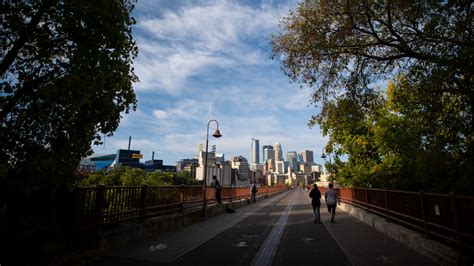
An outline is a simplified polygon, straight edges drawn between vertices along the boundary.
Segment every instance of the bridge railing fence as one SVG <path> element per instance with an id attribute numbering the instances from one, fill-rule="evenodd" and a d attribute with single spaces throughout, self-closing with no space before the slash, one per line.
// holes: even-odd
<path id="1" fill-rule="evenodd" d="M 206 187 L 204 199 L 204 190 L 202 186 L 157 186 L 149 187 L 145 185 L 143 186 L 130 186 L 124 187 L 120 186 L 112 187 L 101 186 L 93 187 L 80 187 L 75 190 L 74 205 L 74 214 L 75 228 L 80 231 L 94 229 L 99 227 L 104 228 L 111 227 L 137 220 L 144 220 L 150 218 L 168 214 L 194 211 L 203 207 L 204 202 L 208 205 L 216 204 L 215 191 L 215 187 Z M 250 187 L 223 187 L 221 193 L 222 201 L 227 202 L 245 200 L 250 197 Z M 280 185 L 276 186 L 263 186 L 259 187 L 258 195 L 267 195 L 280 192 L 287 190 L 287 185 Z"/>
<path id="2" fill-rule="evenodd" d="M 450 243 L 461 249 L 474 251 L 474 197 L 458 195 L 452 193 L 448 194 L 442 194 L 376 189 L 354 188 L 336 188 L 342 202 L 356 206 L 383 217 L 390 221 L 394 221 L 423 232 L 425 237 L 429 237 Z M 327 188 L 320 188 L 323 196 Z"/>

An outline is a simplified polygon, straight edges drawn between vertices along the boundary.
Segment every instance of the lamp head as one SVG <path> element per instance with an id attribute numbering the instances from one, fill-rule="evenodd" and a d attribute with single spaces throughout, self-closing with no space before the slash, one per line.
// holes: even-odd
<path id="1" fill-rule="evenodd" d="M 216 129 L 216 130 L 212 136 L 216 138 L 218 138 L 222 137 L 221 133 L 220 133 L 219 129 Z"/>
<path id="2" fill-rule="evenodd" d="M 321 158 L 325 159 L 326 157 L 325 153 L 323 152 L 321 156 Z"/>

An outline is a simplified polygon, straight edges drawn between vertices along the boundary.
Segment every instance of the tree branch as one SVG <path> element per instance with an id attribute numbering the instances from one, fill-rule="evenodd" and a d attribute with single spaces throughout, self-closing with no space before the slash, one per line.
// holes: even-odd
<path id="1" fill-rule="evenodd" d="M 40 20 L 42 16 L 46 11 L 48 9 L 52 6 L 52 0 L 45 0 L 30 21 L 30 22 L 26 28 L 21 34 L 11 49 L 4 57 L 0 65 L 0 77 L 2 77 L 10 66 L 15 60 L 21 48 L 23 48 L 26 43 L 32 35 Z"/>
<path id="2" fill-rule="evenodd" d="M 45 81 L 56 74 L 56 71 L 52 71 L 36 79 L 31 78 L 29 82 L 31 85 L 24 84 L 21 88 L 16 91 L 11 99 L 5 104 L 0 112 L 0 121 L 3 121 L 6 117 L 11 111 L 18 102 L 26 95 Z M 40 72 L 40 71 L 42 67 L 38 67 L 30 76 L 30 77 L 34 77 L 36 73 Z"/>

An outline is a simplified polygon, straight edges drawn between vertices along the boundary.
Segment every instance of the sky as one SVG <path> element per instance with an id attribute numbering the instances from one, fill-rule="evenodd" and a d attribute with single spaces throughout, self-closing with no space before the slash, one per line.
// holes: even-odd
<path id="1" fill-rule="evenodd" d="M 123 115 L 119 128 L 112 137 L 106 138 L 104 145 L 93 147 L 95 153 L 114 153 L 119 149 L 127 149 L 128 139 L 132 135 L 131 149 L 141 150 L 145 160 L 151 159 L 152 151 L 155 151 L 155 159 L 162 159 L 165 164 L 173 165 L 181 159 L 197 157 L 199 144 L 205 145 L 207 124 L 210 119 L 217 119 L 222 137 L 217 140 L 211 136 L 216 128 L 216 123 L 210 123 L 209 146 L 216 145 L 218 153 L 224 153 L 226 158 L 241 155 L 249 159 L 251 139 L 256 137 L 260 142 L 260 159 L 262 155 L 261 146 L 281 142 L 284 155 L 289 151 L 313 150 L 316 163 L 322 163 L 320 156 L 327 139 L 322 135 L 319 127 L 308 128 L 307 124 L 310 117 L 318 112 L 318 107 L 310 104 L 311 90 L 291 83 L 280 68 L 279 58 L 271 59 L 271 36 L 279 33 L 279 22 L 283 16 L 296 7 L 298 1 L 185 1 L 139 0 L 132 14 L 137 22 L 133 29 L 133 36 L 137 43 L 139 54 L 134 63 L 135 73 L 141 81 L 133 85 L 138 101 L 137 111 Z"/>

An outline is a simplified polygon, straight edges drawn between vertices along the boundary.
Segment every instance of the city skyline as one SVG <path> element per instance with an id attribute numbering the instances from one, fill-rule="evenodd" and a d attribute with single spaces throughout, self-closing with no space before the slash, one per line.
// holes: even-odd
<path id="1" fill-rule="evenodd" d="M 207 121 L 217 119 L 223 137 L 219 139 L 209 138 L 209 148 L 216 144 L 218 152 L 230 157 L 240 155 L 248 157 L 249 140 L 254 137 L 260 139 L 260 145 L 282 142 L 284 152 L 288 148 L 298 151 L 309 149 L 319 153 L 328 140 L 321 135 L 319 127 L 308 128 L 307 121 L 319 110 L 311 104 L 311 89 L 300 89 L 298 84 L 291 84 L 280 68 L 280 58 L 271 59 L 270 35 L 278 31 L 278 23 L 282 16 L 296 6 L 296 1 L 185 1 L 176 2 L 152 1 L 138 1 L 132 14 L 137 20 L 132 33 L 139 48 L 139 55 L 134 63 L 135 71 L 140 80 L 134 87 L 138 102 L 137 111 L 124 115 L 119 127 L 112 137 L 106 137 L 104 145 L 92 147 L 95 153 L 114 153 L 119 149 L 127 149 L 128 137 L 132 136 L 131 149 L 141 150 L 145 160 L 151 159 L 151 153 L 155 150 L 155 157 L 163 160 L 165 164 L 174 164 L 181 159 L 196 156 L 198 144 L 205 144 Z M 215 125 L 211 125 L 211 130 L 215 130 Z"/>
<path id="2" fill-rule="evenodd" d="M 180 158 L 174 162 L 168 162 L 164 161 L 162 157 L 156 157 L 156 151 L 152 151 L 152 155 L 148 157 L 141 151 L 140 151 L 143 156 L 142 161 L 151 160 L 153 155 L 155 159 L 163 160 L 163 164 L 172 164 L 179 163 L 180 160 L 187 159 L 193 159 L 198 158 L 201 147 L 201 143 L 196 146 L 195 154 L 185 157 Z M 311 149 L 305 148 L 298 152 L 296 152 L 290 148 L 286 152 L 283 148 L 281 152 L 287 156 L 282 156 L 282 161 L 288 161 L 287 154 L 291 152 L 301 156 L 301 152 L 309 151 L 313 153 L 314 157 L 313 162 L 319 164 L 323 164 L 325 160 L 319 157 L 323 153 L 319 154 L 315 151 Z M 232 153 L 228 154 L 220 152 L 217 145 L 213 144 L 211 147 L 217 149 L 214 151 L 210 147 L 208 151 L 209 152 L 215 152 L 217 156 L 217 154 L 224 154 L 227 162 L 231 157 L 243 157 L 249 161 L 249 165 L 252 161 L 250 156 L 253 152 L 251 148 L 247 152 L 248 155 L 242 154 Z M 271 145 L 262 145 L 260 149 L 258 149 L 258 157 L 263 158 L 259 160 L 259 164 L 263 164 L 266 162 L 264 154 L 264 150 L 266 146 L 273 146 Z M 109 153 L 103 153 L 97 152 L 99 153 L 94 153 L 94 156 L 108 154 Z M 258 140 L 260 139 L 253 138 L 249 141 Z M 111 152 L 111 155 L 117 152 Z"/>

